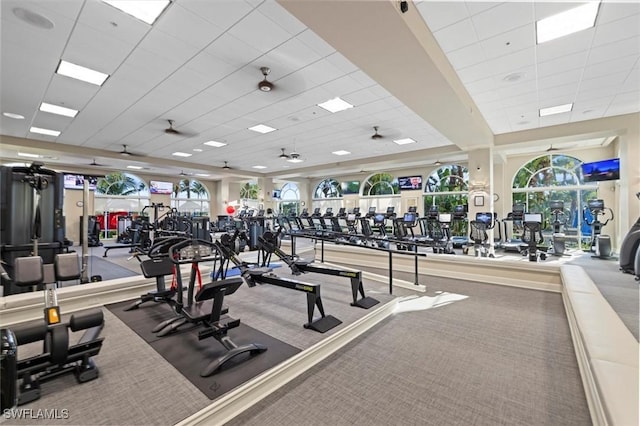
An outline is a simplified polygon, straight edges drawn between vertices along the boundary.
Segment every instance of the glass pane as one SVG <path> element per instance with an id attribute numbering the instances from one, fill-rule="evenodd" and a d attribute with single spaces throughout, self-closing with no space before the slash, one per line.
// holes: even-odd
<path id="1" fill-rule="evenodd" d="M 552 155 L 552 166 L 566 169 L 571 170 L 576 169 L 582 162 L 576 158 L 570 156 L 564 155 Z"/>
<path id="2" fill-rule="evenodd" d="M 318 199 L 325 198 L 337 198 L 342 196 L 342 191 L 339 183 L 334 179 L 326 179 L 318 184 L 314 193 L 314 198 Z"/>
<path id="3" fill-rule="evenodd" d="M 552 186 L 578 185 L 578 181 L 574 173 L 568 169 L 560 168 L 553 168 L 554 176 L 554 180 L 555 180 L 552 184 Z"/>
<path id="4" fill-rule="evenodd" d="M 514 178 L 512 187 L 515 188 L 526 188 L 528 185 L 531 174 L 526 168 L 521 168 L 518 172 Z"/>

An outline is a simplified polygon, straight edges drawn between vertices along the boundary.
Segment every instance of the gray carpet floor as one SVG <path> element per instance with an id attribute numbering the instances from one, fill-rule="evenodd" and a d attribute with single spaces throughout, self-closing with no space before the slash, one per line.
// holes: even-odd
<path id="1" fill-rule="evenodd" d="M 441 291 L 465 295 L 465 299 L 427 310 L 398 313 L 311 370 L 234 419 L 231 424 L 289 425 L 394 424 L 514 424 L 518 425 L 549 424 L 578 425 L 591 424 L 561 299 L 558 294 L 430 277 L 427 296 L 434 297 Z M 121 321 L 106 310 L 105 344 L 96 361 L 102 371 L 99 380 L 79 385 L 71 376 L 47 383 L 43 398 L 23 408 L 67 408 L 71 418 L 45 424 L 173 424 L 209 404 L 209 400 Z M 251 326 L 297 347 L 305 349 L 338 329 L 331 330 L 325 335 L 304 329 L 302 325 L 306 320 L 306 305 L 303 293 L 265 285 L 252 288 L 244 286 L 228 299 L 231 314 Z M 326 313 L 337 317 L 347 324 L 369 312 L 349 306 L 350 296 L 348 280 L 306 273 L 300 280 L 321 283 Z M 387 284 L 365 281 L 367 294 L 384 302 L 392 298 L 387 293 Z M 41 420 L 19 421 L 2 419 L 2 424 L 43 424 Z M 394 296 L 411 295 L 412 291 L 399 289 Z M 118 256 L 127 265 L 138 266 Z M 277 275 L 287 275 L 282 267 Z"/>
<path id="2" fill-rule="evenodd" d="M 551 293 L 441 279 L 431 279 L 431 288 L 470 296 L 463 300 L 429 310 L 400 313 L 350 344 L 346 349 L 326 360 L 231 421 L 228 425 L 444 425 L 463 424 L 486 425 L 588 425 L 590 419 L 560 295 Z"/>

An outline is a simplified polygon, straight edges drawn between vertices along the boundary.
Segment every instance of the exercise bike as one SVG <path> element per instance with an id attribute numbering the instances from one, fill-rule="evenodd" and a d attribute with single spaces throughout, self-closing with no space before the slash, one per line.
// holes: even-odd
<path id="1" fill-rule="evenodd" d="M 564 201 L 560 200 L 551 200 L 549 206 L 553 219 L 551 224 L 553 229 L 551 249 L 551 253 L 555 256 L 560 256 L 564 255 L 566 248 L 566 244 L 564 230 L 566 227 L 570 217 L 564 207 Z"/>

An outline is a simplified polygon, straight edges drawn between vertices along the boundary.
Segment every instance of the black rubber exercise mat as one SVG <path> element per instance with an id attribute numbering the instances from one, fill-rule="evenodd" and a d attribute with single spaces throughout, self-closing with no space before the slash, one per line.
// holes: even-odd
<path id="1" fill-rule="evenodd" d="M 191 327 L 184 331 L 160 338 L 154 335 L 151 330 L 156 324 L 172 315 L 169 306 L 151 303 L 144 304 L 141 308 L 131 311 L 123 311 L 124 307 L 131 305 L 130 301 L 105 306 L 148 343 L 155 350 L 210 399 L 215 399 L 236 387 L 293 356 L 301 350 L 244 324 L 229 331 L 228 334 L 235 344 L 239 346 L 250 343 L 258 343 L 267 347 L 267 351 L 256 355 L 241 354 L 235 359 L 230 360 L 219 372 L 209 377 L 201 377 L 200 373 L 211 361 L 224 354 L 226 350 L 214 337 L 198 340 L 198 332 L 202 327 Z"/>

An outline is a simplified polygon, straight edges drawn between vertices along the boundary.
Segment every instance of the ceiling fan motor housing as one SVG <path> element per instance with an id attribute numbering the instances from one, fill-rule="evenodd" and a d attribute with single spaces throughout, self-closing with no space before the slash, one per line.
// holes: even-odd
<path id="1" fill-rule="evenodd" d="M 265 80 L 262 80 L 258 85 L 258 86 L 261 91 L 268 92 L 272 90 L 273 86 L 269 81 Z"/>

